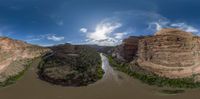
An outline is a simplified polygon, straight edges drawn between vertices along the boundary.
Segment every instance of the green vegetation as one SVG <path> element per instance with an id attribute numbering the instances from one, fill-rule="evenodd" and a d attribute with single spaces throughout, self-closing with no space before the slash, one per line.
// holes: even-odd
<path id="1" fill-rule="evenodd" d="M 101 66 L 101 64 L 98 68 L 97 66 L 97 78 L 99 79 L 103 78 L 104 72 Z"/>
<path id="2" fill-rule="evenodd" d="M 84 86 L 94 82 L 102 78 L 104 73 L 101 67 L 101 58 L 98 52 L 94 49 L 90 47 L 82 45 L 76 45 L 64 44 L 66 45 L 61 45 L 50 48 L 54 51 L 53 52 L 43 57 L 42 61 L 38 67 L 39 71 L 38 73 L 40 78 L 51 83 L 66 86 Z"/>
<path id="3" fill-rule="evenodd" d="M 9 76 L 11 77 L 7 78 L 7 80 L 3 82 L 0 82 L 0 86 L 3 87 L 13 84 L 19 79 L 23 76 L 26 70 L 23 70 L 23 71 L 14 76 Z"/>
<path id="4" fill-rule="evenodd" d="M 162 90 L 159 92 L 166 94 L 176 94 L 185 92 L 185 90 Z"/>
<path id="5" fill-rule="evenodd" d="M 188 78 L 172 79 L 167 78 L 165 77 L 161 77 L 155 74 L 151 73 L 152 74 L 147 74 L 144 72 L 137 72 L 137 70 L 135 71 L 131 70 L 130 66 L 128 64 L 124 63 L 120 63 L 116 61 L 110 56 L 108 57 L 109 59 L 110 65 L 114 67 L 118 70 L 123 72 L 137 79 L 141 80 L 141 81 L 150 85 L 155 85 L 160 87 L 164 87 L 181 88 L 196 88 L 200 87 L 200 82 L 195 82 L 193 78 L 194 77 Z M 135 66 L 138 66 L 136 63 Z"/>
<path id="6" fill-rule="evenodd" d="M 22 77 L 28 69 L 30 66 L 31 63 L 32 65 L 32 61 L 28 60 L 30 61 L 26 60 L 28 61 L 26 67 L 25 65 L 25 69 L 18 73 L 17 75 L 11 76 L 4 81 L 5 82 L 0 82 L 0 87 L 5 87 L 12 84 L 16 83 L 16 81 L 20 79 L 21 77 L 22 79 Z"/>

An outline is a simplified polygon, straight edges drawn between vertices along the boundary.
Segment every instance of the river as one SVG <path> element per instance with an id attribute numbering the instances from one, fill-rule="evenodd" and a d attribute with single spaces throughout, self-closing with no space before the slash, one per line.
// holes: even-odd
<path id="1" fill-rule="evenodd" d="M 46 82 L 39 80 L 36 73 L 38 61 L 37 59 L 32 66 L 26 73 L 23 78 L 18 81 L 17 82 L 17 83 L 8 87 L 0 89 L 0 98 L 3 99 L 162 99 L 199 99 L 200 95 L 200 89 L 191 90 L 175 95 L 168 95 L 159 93 L 159 90 L 162 90 L 162 88 L 158 88 L 153 86 L 149 86 L 145 84 L 144 84 L 137 80 L 130 77 L 123 73 L 113 70 L 111 66 L 109 65 L 108 60 L 103 54 L 101 54 L 102 62 L 102 68 L 104 69 L 105 73 L 103 79 L 100 80 L 95 83 L 85 87 L 64 87 L 50 84 Z"/>

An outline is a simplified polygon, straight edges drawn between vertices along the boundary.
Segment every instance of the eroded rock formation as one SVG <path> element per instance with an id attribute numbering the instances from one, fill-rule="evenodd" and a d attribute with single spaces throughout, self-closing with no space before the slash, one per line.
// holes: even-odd
<path id="1" fill-rule="evenodd" d="M 0 37 L 0 82 L 2 82 L 6 80 L 9 77 L 17 74 L 25 68 L 24 65 L 27 64 L 25 60 L 28 59 L 32 59 L 41 55 L 48 51 L 49 51 L 49 49 L 40 47 L 38 46 L 32 45 L 18 40 L 14 40 L 6 37 Z"/>
<path id="2" fill-rule="evenodd" d="M 192 75 L 200 73 L 200 38 L 196 36 L 195 36 L 191 33 L 186 32 L 176 29 L 162 29 L 161 31 L 157 32 L 154 36 L 150 37 L 147 37 L 139 41 L 138 50 L 138 59 L 137 61 L 140 66 L 145 69 L 152 71 L 157 74 L 161 76 L 163 76 L 171 78 L 179 78 L 192 76 Z"/>
<path id="3" fill-rule="evenodd" d="M 156 33 L 152 36 L 140 37 L 131 37 L 123 41 L 123 43 L 118 47 L 116 49 L 113 54 L 113 56 L 119 59 L 123 59 L 128 61 L 137 62 L 138 65 L 142 68 L 158 75 L 170 78 L 179 78 L 190 77 L 192 76 L 200 73 L 200 37 L 196 36 L 191 33 L 185 32 L 181 30 L 177 29 L 162 29 Z"/>
<path id="4" fill-rule="evenodd" d="M 130 62 L 136 54 L 138 50 L 138 44 L 140 37 L 132 36 L 131 36 L 128 38 L 123 40 L 122 44 L 117 47 L 114 51 L 112 55 L 112 56 L 117 58 L 118 59 L 122 61 L 125 61 Z"/>

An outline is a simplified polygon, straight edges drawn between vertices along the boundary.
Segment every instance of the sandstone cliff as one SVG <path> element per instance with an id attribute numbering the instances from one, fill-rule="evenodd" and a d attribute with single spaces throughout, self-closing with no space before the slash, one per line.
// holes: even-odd
<path id="1" fill-rule="evenodd" d="M 161 76 L 163 76 L 171 78 L 179 78 L 192 76 L 192 75 L 200 73 L 200 54 L 199 56 L 200 50 L 200 38 L 196 36 L 192 35 L 192 33 L 190 33 L 175 29 L 162 29 L 162 30 L 158 32 L 152 37 L 147 37 L 139 41 L 138 50 L 138 59 L 137 61 L 140 66 L 145 69 L 152 71 L 157 74 Z"/>
<path id="2" fill-rule="evenodd" d="M 175 29 L 161 29 L 163 30 L 159 31 L 152 36 L 140 37 L 131 37 L 123 41 L 123 43 L 118 47 L 116 49 L 113 54 L 113 56 L 119 58 L 117 59 L 122 59 L 130 61 L 130 60 L 135 62 L 142 68 L 158 75 L 170 78 L 181 78 L 190 77 L 194 75 L 198 75 L 200 72 L 200 37 L 196 36 L 191 33 L 185 32 L 181 30 Z"/>
<path id="3" fill-rule="evenodd" d="M 129 62 L 134 59 L 132 58 L 137 55 L 136 54 L 138 50 L 138 46 L 139 40 L 141 37 L 131 36 L 128 38 L 123 40 L 122 44 L 118 46 L 117 46 L 112 55 L 114 57 L 115 57 L 121 61 Z"/>
<path id="4" fill-rule="evenodd" d="M 32 45 L 18 40 L 14 40 L 6 37 L 0 37 L 0 82 L 6 81 L 5 80 L 9 77 L 17 74 L 21 71 L 24 70 L 25 66 L 23 65 L 27 64 L 25 60 L 30 59 L 32 59 L 41 55 L 50 50 L 46 49 L 48 48 L 43 48 L 38 46 Z"/>

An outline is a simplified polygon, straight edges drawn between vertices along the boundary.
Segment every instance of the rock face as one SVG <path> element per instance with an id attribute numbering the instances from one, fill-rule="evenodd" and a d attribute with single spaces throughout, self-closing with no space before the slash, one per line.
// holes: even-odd
<path id="1" fill-rule="evenodd" d="M 0 37 L 0 82 L 2 82 L 8 78 L 9 77 L 17 74 L 21 71 L 24 70 L 25 67 L 23 65 L 27 62 L 23 61 L 27 59 L 32 59 L 41 55 L 48 51 L 49 51 L 49 49 L 29 44 L 26 43 L 18 40 L 14 40 L 6 37 Z"/>
<path id="2" fill-rule="evenodd" d="M 200 37 L 196 36 L 195 36 L 191 33 L 186 32 L 176 29 L 161 29 L 163 30 L 157 32 L 154 36 L 138 37 L 135 38 L 131 37 L 125 40 L 124 41 L 117 49 L 117 54 L 116 52 L 112 53 L 116 56 L 121 56 L 116 58 L 118 58 L 119 60 L 122 56 L 122 58 L 127 60 L 131 60 L 135 62 L 142 68 L 158 75 L 170 78 L 183 78 L 192 76 L 198 74 L 200 74 Z"/>
<path id="3" fill-rule="evenodd" d="M 140 40 L 138 48 L 138 59 L 137 61 L 139 65 L 143 68 L 153 72 L 161 76 L 163 76 L 171 78 L 180 78 L 192 76 L 192 75 L 200 73 L 200 38 L 198 37 L 193 36 L 192 33 L 190 33 L 175 29 L 162 29 L 162 30 L 156 33 L 155 36 L 151 37 L 147 37 L 143 39 Z"/>
<path id="4" fill-rule="evenodd" d="M 123 40 L 122 44 L 117 47 L 114 51 L 112 55 L 112 56 L 117 58 L 118 59 L 122 61 L 131 62 L 129 61 L 133 60 L 133 57 L 137 55 L 136 54 L 138 50 L 138 46 L 139 40 L 141 37 L 131 36 L 128 38 Z"/>

